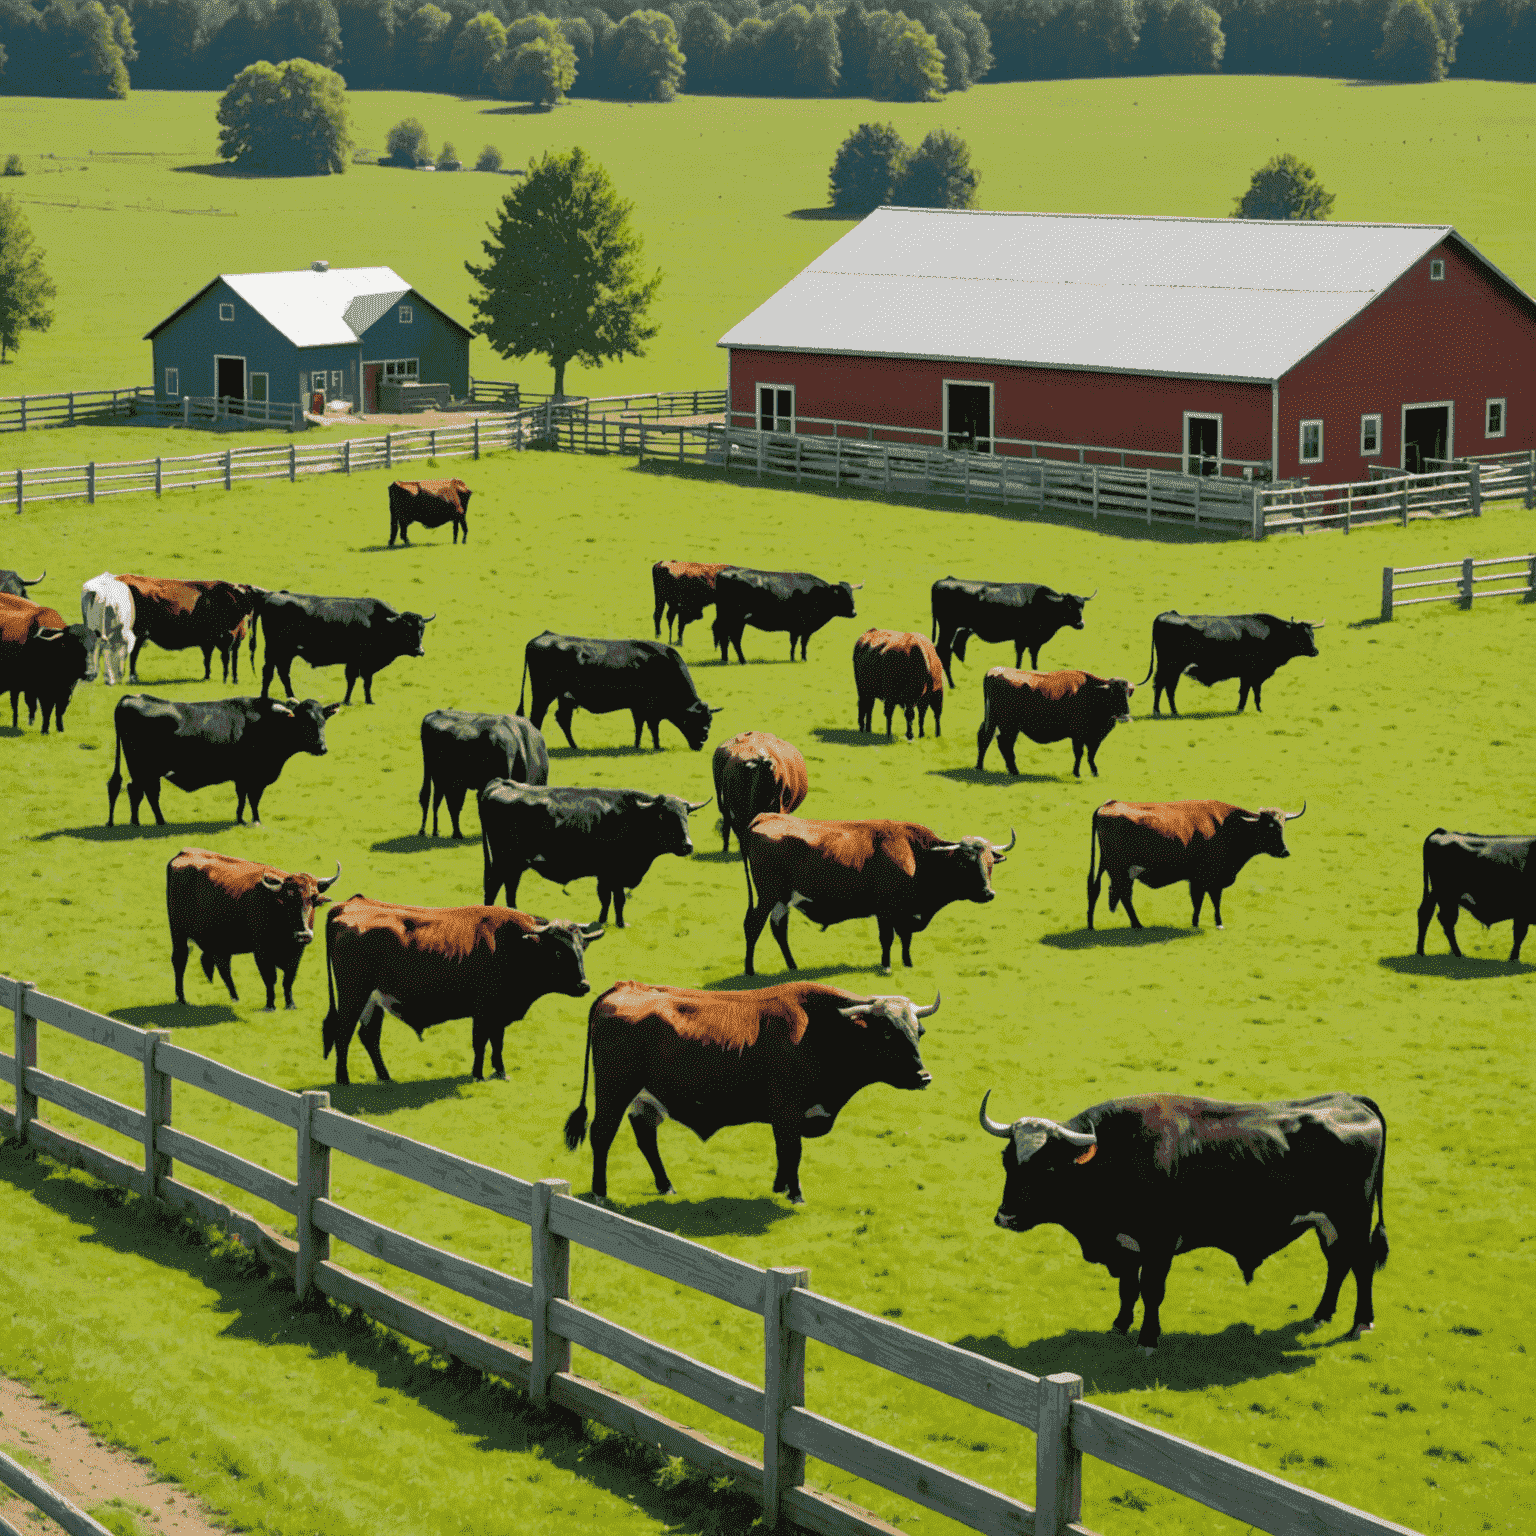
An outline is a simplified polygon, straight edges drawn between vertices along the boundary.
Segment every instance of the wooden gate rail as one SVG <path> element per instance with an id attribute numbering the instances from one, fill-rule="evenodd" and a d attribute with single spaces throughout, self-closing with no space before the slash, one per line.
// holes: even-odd
<path id="1" fill-rule="evenodd" d="M 154 390 L 146 385 L 114 389 L 98 389 L 6 397 L 0 397 L 0 432 L 17 431 L 56 426 L 63 427 L 134 415 L 144 402 L 154 400 Z"/>
<path id="2" fill-rule="evenodd" d="M 1471 558 L 1406 567 L 1382 567 L 1381 618 L 1389 621 L 1397 608 L 1440 602 L 1457 602 L 1464 608 L 1470 608 L 1475 599 L 1509 595 L 1520 596 L 1527 602 L 1536 602 L 1536 554 L 1520 554 L 1507 557 L 1494 557 L 1478 560 Z M 1455 571 L 1455 575 L 1440 576 L 1418 581 L 1400 582 L 1397 577 L 1430 571 Z M 1454 589 L 1412 598 L 1397 598 L 1399 592 L 1449 586 Z M 1477 591 L 1479 584 L 1516 582 L 1493 591 Z M 1490 567 L 1500 568 L 1480 576 L 1476 572 Z M 1513 570 L 1511 566 L 1523 566 L 1524 570 Z"/>
<path id="3" fill-rule="evenodd" d="M 757 1266 L 570 1196 L 567 1180 L 527 1181 L 332 1110 L 326 1092 L 291 1093 L 173 1044 L 166 1030 L 140 1030 L 0 976 L 0 1005 L 13 1013 L 13 1052 L 0 1055 L 0 1081 L 14 1086 L 15 1109 L 0 1109 L 0 1131 L 115 1184 L 232 1231 L 304 1297 L 317 1291 L 427 1346 L 516 1384 L 537 1404 L 553 1403 L 739 1483 L 760 1498 L 769 1530 L 791 1524 L 828 1536 L 900 1536 L 895 1527 L 856 1505 L 805 1485 L 807 1455 L 993 1536 L 1092 1536 L 1080 1522 L 1082 1459 L 1090 1455 L 1277 1536 L 1414 1536 L 1406 1529 L 1082 1400 L 1083 1379 L 1067 1374 L 1039 1378 L 810 1291 L 808 1270 Z M 1035 1507 L 822 1415 L 806 1404 L 805 1352 L 812 1340 L 1035 1433 Z M 573 1244 L 763 1318 L 762 1387 L 601 1316 L 570 1298 Z M 332 1151 L 521 1223 L 531 1230 L 531 1281 L 452 1253 L 350 1209 L 331 1197 Z M 294 1179 L 179 1130 L 172 1123 L 172 1082 L 188 1084 L 296 1130 Z M 350 1271 L 331 1257 L 332 1237 L 422 1279 L 531 1324 L 529 1349 L 493 1339 Z M 763 1436 L 760 1462 L 572 1371 L 575 1344 Z M 144 1108 L 133 1108 L 37 1068 L 39 1021 L 143 1063 Z M 178 1160 L 295 1216 L 298 1242 L 172 1176 Z M 51 1103 L 142 1143 L 141 1166 L 40 1121 L 39 1103 Z M 95 1523 L 65 1527 L 75 1536 L 103 1536 Z"/>
<path id="4" fill-rule="evenodd" d="M 108 1529 L 57 1492 L 41 1479 L 11 1458 L 0 1452 L 0 1482 L 55 1522 L 70 1536 L 113 1536 Z M 21 1531 L 0 1516 L 0 1536 L 22 1536 Z"/>

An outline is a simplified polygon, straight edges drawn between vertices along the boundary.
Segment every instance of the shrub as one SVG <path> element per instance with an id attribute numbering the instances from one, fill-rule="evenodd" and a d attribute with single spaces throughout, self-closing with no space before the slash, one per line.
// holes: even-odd
<path id="1" fill-rule="evenodd" d="M 1291 154 L 1286 153 L 1275 157 L 1253 175 L 1250 188 L 1237 202 L 1233 217 L 1256 219 L 1291 219 L 1320 220 L 1327 219 L 1336 197 L 1322 188 L 1312 167 Z"/>
<path id="2" fill-rule="evenodd" d="M 10 153 L 6 159 L 2 174 L 9 177 L 26 175 L 26 172 L 21 155 L 17 153 Z"/>
<path id="3" fill-rule="evenodd" d="M 458 171 L 462 169 L 462 163 L 451 143 L 445 142 L 437 158 L 436 164 L 438 171 Z"/>
<path id="4" fill-rule="evenodd" d="M 911 151 L 892 124 L 863 123 L 840 144 L 829 174 L 831 204 L 837 210 L 861 218 L 877 207 L 890 203 Z"/>
<path id="5" fill-rule="evenodd" d="M 957 135 L 942 128 L 930 132 L 907 160 L 893 191 L 891 201 L 899 206 L 962 209 L 974 206 L 977 172 L 971 167 L 969 146 Z"/>
<path id="6" fill-rule="evenodd" d="M 405 167 L 410 167 L 431 162 L 431 153 L 425 126 L 416 118 L 407 118 L 394 125 L 387 134 L 385 163 Z"/>
<path id="7" fill-rule="evenodd" d="M 502 153 L 495 145 L 487 144 L 480 153 L 474 167 L 476 171 L 495 173 L 501 171 L 503 164 L 503 158 Z"/>

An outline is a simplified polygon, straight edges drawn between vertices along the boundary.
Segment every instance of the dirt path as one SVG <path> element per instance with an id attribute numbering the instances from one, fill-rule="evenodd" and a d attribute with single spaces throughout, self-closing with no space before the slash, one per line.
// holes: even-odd
<path id="1" fill-rule="evenodd" d="M 144 1536 L 222 1536 L 231 1528 L 217 1524 L 206 1507 L 177 1483 L 155 1481 L 151 1464 L 126 1450 L 105 1444 L 70 1412 L 53 1406 L 22 1385 L 0 1376 L 0 1451 L 27 1467 L 75 1505 L 90 1512 L 114 1500 L 120 1501 L 115 1516 L 130 1513 Z M 22 1531 L 52 1529 L 27 1503 L 0 1484 L 0 1514 Z M 121 1529 L 135 1529 L 124 1520 Z"/>

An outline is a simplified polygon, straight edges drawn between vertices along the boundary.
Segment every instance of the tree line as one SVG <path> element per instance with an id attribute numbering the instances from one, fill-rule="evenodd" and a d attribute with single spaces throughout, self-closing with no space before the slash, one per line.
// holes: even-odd
<path id="1" fill-rule="evenodd" d="M 1010 80 L 1204 72 L 1287 74 L 1355 78 L 1438 79 L 1449 73 L 1476 78 L 1536 80 L 1536 0 L 1128 0 L 897 0 L 807 4 L 789 0 L 689 0 L 654 8 L 619 0 L 521 0 L 114 0 L 0 0 L 0 93 L 122 97 L 132 84 L 151 89 L 223 89 L 247 64 L 303 58 L 340 71 L 351 88 L 429 90 L 552 103 L 567 94 L 666 101 L 679 93 L 929 100 L 984 79 Z"/>

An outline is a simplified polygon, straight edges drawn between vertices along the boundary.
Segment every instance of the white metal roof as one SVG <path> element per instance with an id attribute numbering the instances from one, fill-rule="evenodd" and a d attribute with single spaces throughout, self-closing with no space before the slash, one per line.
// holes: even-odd
<path id="1" fill-rule="evenodd" d="M 298 347 L 356 343 L 360 337 L 347 322 L 346 311 L 358 297 L 408 292 L 411 287 L 388 266 L 221 275 L 224 283 Z"/>
<path id="2" fill-rule="evenodd" d="M 1049 214 L 882 208 L 870 215 L 723 337 L 720 346 L 817 353 L 892 356 L 1271 382 L 1281 377 L 1453 231 L 1450 226 Z M 1457 245 L 1484 261 L 1458 236 Z"/>

